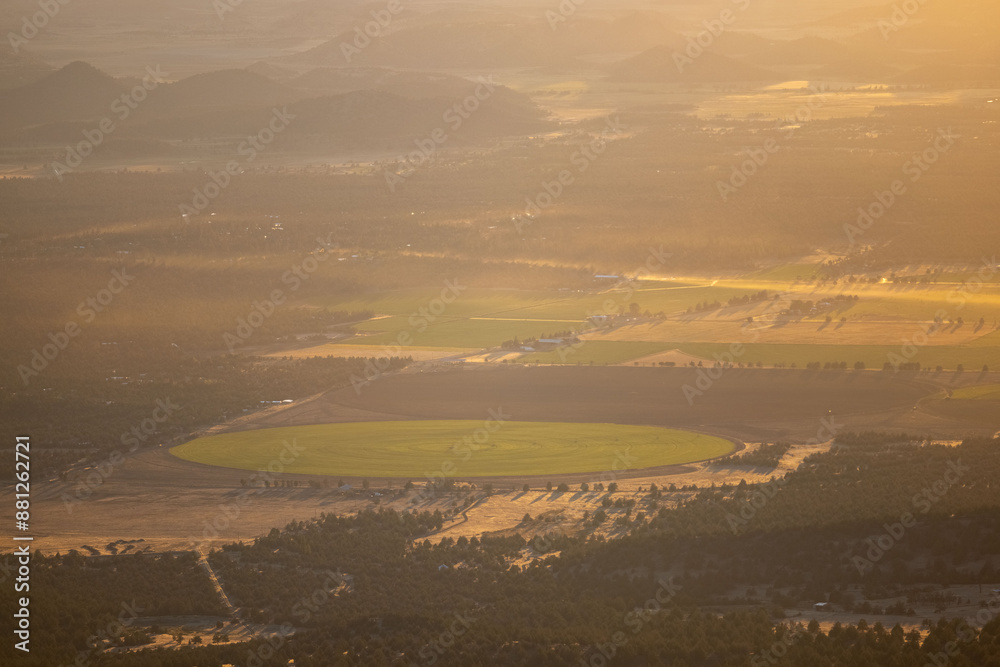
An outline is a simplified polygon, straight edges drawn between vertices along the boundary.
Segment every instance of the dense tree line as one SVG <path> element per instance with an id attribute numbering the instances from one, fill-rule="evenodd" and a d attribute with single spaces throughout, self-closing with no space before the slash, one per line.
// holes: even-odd
<path id="1" fill-rule="evenodd" d="M 58 473 L 79 459 L 98 460 L 116 451 L 126 456 L 141 448 L 170 442 L 200 428 L 264 407 L 263 402 L 300 399 L 333 387 L 349 385 L 352 377 L 364 378 L 370 360 L 359 358 L 263 358 L 233 355 L 195 358 L 171 347 L 156 355 L 138 346 L 116 346 L 100 350 L 79 374 L 55 368 L 42 386 L 15 391 L 0 389 L 0 415 L 4 415 L 2 430 L 14 438 L 14 431 L 30 423 L 34 448 L 32 462 L 36 475 Z M 381 363 L 388 370 L 403 368 L 410 359 L 389 358 Z M 13 472 L 13 460 L 6 460 L 0 468 L 6 478 Z M 160 417 L 166 413 L 159 406 L 166 405 L 171 410 L 163 421 L 153 423 L 154 409 Z"/>
<path id="2" fill-rule="evenodd" d="M 790 450 L 790 443 L 765 443 L 752 451 L 733 454 L 713 462 L 713 466 L 724 466 L 731 465 L 750 466 L 774 469 L 779 465 L 781 458 Z"/>
<path id="3" fill-rule="evenodd" d="M 137 619 L 144 617 L 180 615 L 217 615 L 225 612 L 204 568 L 199 565 L 193 552 L 170 555 L 140 553 L 110 557 L 86 557 L 75 551 L 66 554 L 47 556 L 37 553 L 32 555 L 29 593 L 32 635 L 30 656 L 15 653 L 11 641 L 3 642 L 0 656 L 7 656 L 3 663 L 51 666 L 73 662 L 79 654 L 92 660 L 107 641 L 120 646 L 126 633 L 135 628 Z M 0 607 L 5 618 L 12 618 L 15 601 L 13 594 L 0 596 Z M 5 573 L 15 571 L 17 563 L 12 554 L 4 554 L 2 566 Z M 12 587 L 12 578 L 5 575 L 5 586 Z M 18 662 L 6 662 L 15 655 Z"/>
<path id="4" fill-rule="evenodd" d="M 284 664 L 291 658 L 300 666 L 353 665 L 559 665 L 602 664 L 609 654 L 622 665 L 758 665 L 779 653 L 784 664 L 922 665 L 944 651 L 953 665 L 998 665 L 1000 626 L 991 607 L 981 607 L 982 631 L 960 618 L 927 625 L 927 636 L 880 624 L 883 613 L 913 614 L 912 608 L 948 602 L 940 586 L 978 583 L 990 590 L 1000 582 L 1000 533 L 997 440 L 974 440 L 953 448 L 919 443 L 902 434 L 843 434 L 831 452 L 810 457 L 801 469 L 765 484 L 696 489 L 652 489 L 627 504 L 610 502 L 601 511 L 624 521 L 621 537 L 609 540 L 596 522 L 574 536 L 553 532 L 526 540 L 517 534 L 453 540 L 432 537 L 444 519 L 440 513 L 367 509 L 350 516 L 324 515 L 212 553 L 209 558 L 243 620 L 289 626 L 288 634 L 250 644 L 93 656 L 93 664 L 135 667 L 181 665 Z M 113 587 L 167 608 L 182 609 L 183 598 L 207 611 L 214 603 L 204 579 L 194 576 L 175 591 L 155 592 L 179 573 L 194 567 L 193 560 L 120 555 L 91 566 L 72 554 L 47 561 L 40 598 L 63 577 L 91 587 L 121 573 Z M 869 621 L 821 632 L 816 624 L 788 626 L 783 609 L 822 600 L 866 616 Z M 88 594 L 67 586 L 66 609 L 77 609 Z M 106 593 L 86 603 L 106 612 L 111 604 Z M 136 581 L 140 568 L 152 568 L 149 582 Z M 44 626 L 62 640 L 65 630 Z"/>

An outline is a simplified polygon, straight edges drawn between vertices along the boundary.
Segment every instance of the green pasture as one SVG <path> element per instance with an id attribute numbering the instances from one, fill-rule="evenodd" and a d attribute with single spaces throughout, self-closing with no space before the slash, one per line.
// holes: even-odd
<path id="1" fill-rule="evenodd" d="M 496 347 L 506 340 L 550 336 L 560 332 L 585 330 L 590 315 L 616 313 L 636 302 L 643 312 L 677 314 L 701 302 L 726 302 L 731 298 L 774 287 L 765 281 L 788 272 L 800 273 L 810 265 L 789 265 L 741 279 L 721 280 L 713 286 L 674 282 L 644 282 L 634 289 L 609 286 L 605 291 L 541 291 L 470 289 L 460 292 L 451 303 L 440 302 L 441 289 L 409 289 L 357 297 L 329 297 L 311 300 L 310 304 L 337 310 L 371 310 L 381 317 L 356 325 L 359 335 L 343 343 L 347 345 L 381 346 L 390 345 L 475 349 Z M 909 286 L 884 284 L 814 288 L 798 286 L 792 298 L 822 300 L 841 290 L 861 297 L 859 301 L 840 302 L 830 314 L 835 318 L 914 322 L 914 333 L 938 313 L 954 319 L 962 317 L 970 331 L 983 317 L 988 334 L 966 346 L 927 346 L 914 360 L 926 366 L 1000 366 L 1000 331 L 994 331 L 994 322 L 1000 321 L 1000 288 L 990 284 L 972 293 L 958 292 L 954 285 Z M 553 351 L 528 355 L 528 363 L 616 364 L 677 347 L 686 352 L 703 357 L 728 348 L 729 341 L 712 341 L 695 344 L 643 343 L 594 341 L 566 356 Z M 749 346 L 743 360 L 764 365 L 836 361 L 861 362 L 880 368 L 894 347 L 882 345 L 771 345 Z M 826 318 L 825 311 L 814 319 Z"/>
<path id="2" fill-rule="evenodd" d="M 636 469 L 692 462 L 731 454 L 735 445 L 726 439 L 690 432 L 654 427 L 585 423 L 487 422 L 481 421 L 392 421 L 317 425 L 238 432 L 200 438 L 171 449 L 171 453 L 181 459 L 211 465 L 250 470 L 281 468 L 282 472 L 352 477 L 386 477 L 410 479 L 577 474 Z"/>
<path id="3" fill-rule="evenodd" d="M 581 322 L 533 320 L 473 319 L 445 319 L 425 322 L 405 316 L 395 316 L 360 324 L 356 327 L 360 335 L 345 341 L 344 345 L 409 346 L 459 348 L 473 348 L 477 349 L 497 346 L 506 340 L 512 340 L 515 336 L 521 339 L 551 335 L 557 332 L 579 330 Z"/>
<path id="4" fill-rule="evenodd" d="M 624 363 L 647 356 L 674 349 L 676 345 L 667 343 L 645 342 L 630 342 L 587 340 L 576 346 L 568 346 L 560 350 L 537 352 L 523 356 L 518 362 L 523 363 L 586 365 L 614 365 Z"/>
<path id="5" fill-rule="evenodd" d="M 784 344 L 747 344 L 736 362 L 753 363 L 761 362 L 765 366 L 772 366 L 778 363 L 790 364 L 795 363 L 800 369 L 813 362 L 846 362 L 851 369 L 857 361 L 863 361 L 868 369 L 881 369 L 891 354 L 902 355 L 902 344 L 893 346 L 881 345 L 806 345 Z M 924 369 L 933 369 L 939 364 L 946 370 L 955 370 L 959 364 L 964 365 L 966 371 L 978 371 L 985 364 L 993 368 L 1000 368 L 1000 347 L 927 346 L 918 349 L 909 361 L 921 364 Z M 730 351 L 730 345 L 718 343 L 682 343 L 670 346 L 691 355 L 714 360 L 715 354 L 724 355 Z"/>
<path id="6" fill-rule="evenodd" d="M 717 354 L 726 359 L 731 347 L 730 343 L 674 343 L 595 341 L 585 341 L 580 347 L 529 354 L 518 360 L 524 363 L 586 365 L 623 364 L 647 356 L 676 349 L 680 352 L 714 362 Z M 902 355 L 902 346 L 866 345 L 744 344 L 742 354 L 735 358 L 734 363 L 760 363 L 767 368 L 780 363 L 790 366 L 794 363 L 799 369 L 817 361 L 822 364 L 846 362 L 851 369 L 860 360 L 869 369 L 881 369 L 891 354 Z M 981 370 L 984 364 L 993 369 L 1000 369 L 1000 346 L 926 346 L 919 349 L 909 361 L 920 363 L 924 369 L 933 369 L 940 365 L 946 370 L 955 370 L 961 363 L 968 372 Z"/>
<path id="7" fill-rule="evenodd" d="M 977 400 L 1000 401 L 1000 385 L 995 384 L 991 385 L 983 385 L 963 388 L 953 391 L 952 398 L 956 400 Z"/>

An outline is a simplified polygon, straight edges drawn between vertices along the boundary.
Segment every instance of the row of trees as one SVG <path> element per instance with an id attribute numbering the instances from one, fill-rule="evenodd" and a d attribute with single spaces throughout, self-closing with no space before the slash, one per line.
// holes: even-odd
<path id="1" fill-rule="evenodd" d="M 814 455 L 797 471 L 762 486 L 743 484 L 689 492 L 651 487 L 641 496 L 615 494 L 572 534 L 546 533 L 527 541 L 519 535 L 434 540 L 427 538 L 443 525 L 441 513 L 368 509 L 351 516 L 324 515 L 308 522 L 294 522 L 248 544 L 231 544 L 209 556 L 223 586 L 246 620 L 294 625 L 300 631 L 272 649 L 269 660 L 307 665 L 390 665 L 398 661 L 447 665 L 526 664 L 578 665 L 612 649 L 623 663 L 751 666 L 789 632 L 775 621 L 786 607 L 824 600 L 878 618 L 885 613 L 921 614 L 954 603 L 939 587 L 948 584 L 982 584 L 987 591 L 998 584 L 1000 557 L 1000 494 L 997 440 L 967 441 L 957 448 L 929 445 L 902 434 L 844 434 L 829 453 Z M 78 632 L 86 613 L 114 610 L 108 591 L 133 594 L 164 612 L 218 613 L 217 602 L 194 557 L 121 556 L 92 562 L 73 554 L 44 562 L 35 595 L 66 605 L 66 615 L 46 608 L 60 622 L 44 626 L 54 646 L 64 647 L 68 631 Z M 897 665 L 925 664 L 961 631 L 963 639 L 953 647 L 956 664 L 992 665 L 1000 626 L 990 615 L 983 631 L 962 627 L 960 620 L 927 624 L 926 635 L 864 622 L 823 631 L 815 624 L 796 628 L 782 648 L 790 664 Z M 93 654 L 93 664 L 132 667 L 190 664 L 244 664 L 264 643 L 249 643 L 238 647 L 208 646 L 122 655 Z M 604 538 L 613 517 L 618 540 Z M 544 522 L 526 520 L 521 529 L 537 530 Z M 67 586 L 65 601 L 50 589 Z M 49 659 L 67 660 L 53 650 Z"/>

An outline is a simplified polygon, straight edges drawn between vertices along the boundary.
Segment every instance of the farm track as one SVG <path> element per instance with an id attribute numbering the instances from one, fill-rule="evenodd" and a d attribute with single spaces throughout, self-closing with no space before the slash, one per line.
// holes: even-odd
<path id="1" fill-rule="evenodd" d="M 230 615 L 236 616 L 237 611 L 232 604 L 228 596 L 225 592 L 218 578 L 207 557 L 203 551 L 198 549 L 199 562 L 206 571 L 212 584 L 224 607 L 229 611 Z"/>

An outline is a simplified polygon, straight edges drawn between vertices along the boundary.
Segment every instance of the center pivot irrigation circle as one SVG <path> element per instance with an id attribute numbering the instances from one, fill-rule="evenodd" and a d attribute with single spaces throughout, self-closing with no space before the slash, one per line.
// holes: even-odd
<path id="1" fill-rule="evenodd" d="M 613 424 L 450 420 L 446 421 L 389 421 L 329 424 L 242 431 L 200 438 L 171 449 L 178 458 L 199 463 L 248 470 L 278 470 L 287 473 L 356 477 L 402 478 L 449 477 L 473 478 L 615 472 L 694 462 L 724 456 L 734 450 L 734 444 L 726 439 L 692 432 L 658 427 Z"/>

